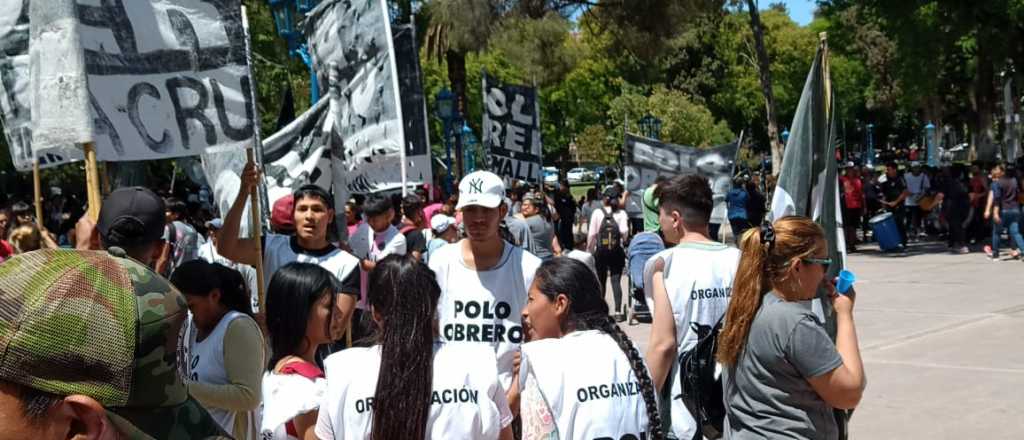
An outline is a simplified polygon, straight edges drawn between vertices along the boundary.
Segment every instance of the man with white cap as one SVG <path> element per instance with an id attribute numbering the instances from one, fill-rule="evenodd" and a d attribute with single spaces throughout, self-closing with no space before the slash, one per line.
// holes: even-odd
<path id="1" fill-rule="evenodd" d="M 424 259 L 425 262 L 429 262 L 429 258 L 432 253 L 447 244 L 456 242 L 458 239 L 458 230 L 455 218 L 447 215 L 438 213 L 433 216 L 430 221 L 433 238 L 428 242 Z"/>
<path id="2" fill-rule="evenodd" d="M 477 171 L 464 177 L 459 186 L 459 201 L 456 208 L 462 211 L 466 238 L 437 250 L 430 255 L 429 266 L 435 273 L 442 293 L 438 304 L 439 327 L 443 340 L 485 343 L 495 348 L 499 378 L 507 393 L 515 381 L 514 365 L 520 345 L 524 340 L 520 312 L 525 306 L 534 275 L 541 262 L 539 258 L 500 238 L 499 225 L 508 208 L 503 202 L 505 188 L 502 179 L 491 172 Z"/>
<path id="3" fill-rule="evenodd" d="M 927 174 L 922 173 L 920 162 L 914 161 L 911 164 L 911 172 L 908 174 L 904 174 L 904 179 L 906 188 L 909 193 L 904 203 L 907 208 L 910 224 L 906 229 L 911 239 L 916 241 L 922 229 L 922 221 L 927 212 L 921 210 L 920 205 L 921 198 L 930 190 L 930 182 Z"/>

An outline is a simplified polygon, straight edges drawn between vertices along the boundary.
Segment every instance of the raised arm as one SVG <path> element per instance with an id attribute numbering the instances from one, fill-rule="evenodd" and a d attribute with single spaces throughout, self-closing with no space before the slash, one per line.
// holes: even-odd
<path id="1" fill-rule="evenodd" d="M 246 203 L 255 189 L 259 178 L 259 171 L 254 163 L 248 161 L 242 173 L 241 183 L 237 197 L 224 219 L 223 228 L 219 231 L 217 251 L 222 256 L 236 262 L 252 266 L 256 266 L 259 258 L 261 258 L 259 242 L 254 238 L 239 239 L 240 224 Z"/>

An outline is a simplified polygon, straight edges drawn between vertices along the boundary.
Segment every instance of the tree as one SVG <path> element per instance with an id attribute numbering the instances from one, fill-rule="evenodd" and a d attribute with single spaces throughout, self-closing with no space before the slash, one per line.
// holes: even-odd
<path id="1" fill-rule="evenodd" d="M 778 175 L 781 170 L 783 146 L 778 135 L 778 127 L 776 119 L 774 94 L 772 86 L 771 62 L 764 44 L 764 30 L 762 26 L 756 0 L 747 0 L 747 5 L 750 18 L 750 25 L 753 35 L 755 50 L 760 81 L 764 98 L 769 142 L 771 146 L 772 166 L 772 175 Z"/>

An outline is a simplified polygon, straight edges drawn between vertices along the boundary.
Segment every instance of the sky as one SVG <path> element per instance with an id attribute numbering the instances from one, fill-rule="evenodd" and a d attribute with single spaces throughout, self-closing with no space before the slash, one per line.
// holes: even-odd
<path id="1" fill-rule="evenodd" d="M 813 13 L 817 6 L 814 0 L 783 0 L 782 3 L 786 4 L 788 10 L 792 19 L 802 26 L 805 26 L 811 22 L 813 18 Z"/>

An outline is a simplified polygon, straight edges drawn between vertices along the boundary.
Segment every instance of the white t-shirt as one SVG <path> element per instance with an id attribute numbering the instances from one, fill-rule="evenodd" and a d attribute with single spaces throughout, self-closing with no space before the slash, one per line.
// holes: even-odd
<path id="1" fill-rule="evenodd" d="M 725 315 L 732 292 L 732 287 L 740 256 L 739 250 L 720 243 L 699 243 L 685 242 L 656 254 L 646 262 L 644 274 L 645 298 L 650 309 L 654 310 L 652 283 L 655 263 L 659 258 L 664 260 L 664 281 L 676 331 L 677 355 L 692 350 L 699 339 L 699 332 L 709 331 Z M 692 439 L 697 429 L 695 421 L 680 399 L 672 398 L 670 415 L 672 430 L 678 439 Z M 671 396 L 679 396 L 681 392 L 678 376 L 677 364 L 673 361 L 673 367 L 669 374 Z"/>
<path id="2" fill-rule="evenodd" d="M 353 255 L 361 260 L 366 259 L 376 262 L 391 254 L 406 255 L 406 241 L 405 236 L 391 224 L 382 234 L 376 234 L 366 221 L 357 227 L 356 231 L 350 239 L 349 244 L 352 249 Z M 369 277 L 367 272 L 360 267 L 361 275 L 359 309 L 368 310 L 367 298 Z"/>
<path id="3" fill-rule="evenodd" d="M 597 243 L 597 236 L 599 235 L 603 221 L 607 213 L 611 212 L 611 208 L 607 207 L 603 207 L 593 211 L 588 227 L 588 243 L 587 247 L 588 251 L 592 253 L 596 251 Z M 627 213 L 623 210 L 619 210 L 612 213 L 612 218 L 618 226 L 622 240 L 623 246 L 628 235 L 628 218 Z"/>
<path id="4" fill-rule="evenodd" d="M 583 251 L 577 249 L 573 249 L 566 254 L 568 258 L 576 260 L 582 262 L 592 271 L 596 274 L 596 266 L 595 257 L 591 253 Z"/>
<path id="5" fill-rule="evenodd" d="M 294 237 L 275 234 L 268 234 L 265 239 L 264 259 L 265 277 L 265 283 L 268 287 L 270 281 L 277 270 L 289 263 L 298 262 L 316 264 L 322 267 L 335 276 L 341 284 L 341 293 L 355 295 L 359 294 L 359 287 L 360 273 L 358 269 L 359 260 L 351 254 L 331 245 L 324 249 L 317 251 L 313 251 L 301 248 Z"/>
<path id="6" fill-rule="evenodd" d="M 527 343 L 521 347 L 520 389 L 526 389 L 526 378 L 533 375 L 557 425 L 558 439 L 645 438 L 649 425 L 645 402 L 638 380 L 626 355 L 612 337 L 598 330 L 574 331 L 559 339 L 546 339 Z M 538 416 L 527 411 L 521 413 L 524 426 L 537 423 L 529 419 Z"/>
<path id="7" fill-rule="evenodd" d="M 249 290 L 252 310 L 255 314 L 259 312 L 259 305 L 257 285 L 258 281 L 257 275 L 255 269 L 251 266 L 235 262 L 220 255 L 217 251 L 212 240 L 209 240 L 199 247 L 198 258 L 202 259 L 210 263 L 217 263 L 235 270 L 241 274 Z"/>
<path id="8" fill-rule="evenodd" d="M 197 341 L 198 332 L 191 318 L 188 320 L 189 332 L 187 351 L 189 362 L 184 372 L 191 381 L 207 384 L 218 385 L 231 385 L 225 366 L 224 357 L 224 337 L 231 322 L 236 319 L 246 318 L 246 315 L 236 311 L 230 311 L 225 314 L 206 338 L 201 341 Z M 207 407 L 207 412 L 228 432 L 234 432 L 235 412 L 220 408 Z M 249 420 L 255 422 L 255 417 L 249 416 Z M 255 431 L 255 426 L 247 431 Z"/>
<path id="9" fill-rule="evenodd" d="M 438 307 L 439 329 L 444 340 L 487 343 L 495 350 L 499 378 L 504 389 L 508 390 L 511 385 L 514 355 L 525 338 L 521 324 L 521 312 L 526 305 L 528 289 L 541 262 L 539 258 L 505 241 L 502 255 L 498 264 L 489 270 L 479 271 L 468 267 L 462 258 L 462 241 L 438 248 L 431 256 L 429 266 L 435 273 L 441 292 Z"/>
<path id="10" fill-rule="evenodd" d="M 497 439 L 502 429 L 510 424 L 513 417 L 507 403 L 504 389 L 498 384 L 494 353 L 479 344 L 446 344 L 438 342 L 434 344 L 432 388 L 432 398 L 426 430 L 426 439 Z M 371 439 L 373 403 L 380 371 L 381 353 L 379 345 L 365 348 L 353 348 L 330 355 L 324 362 L 327 381 L 327 391 L 320 408 L 315 432 L 320 439 L 354 440 Z"/>

